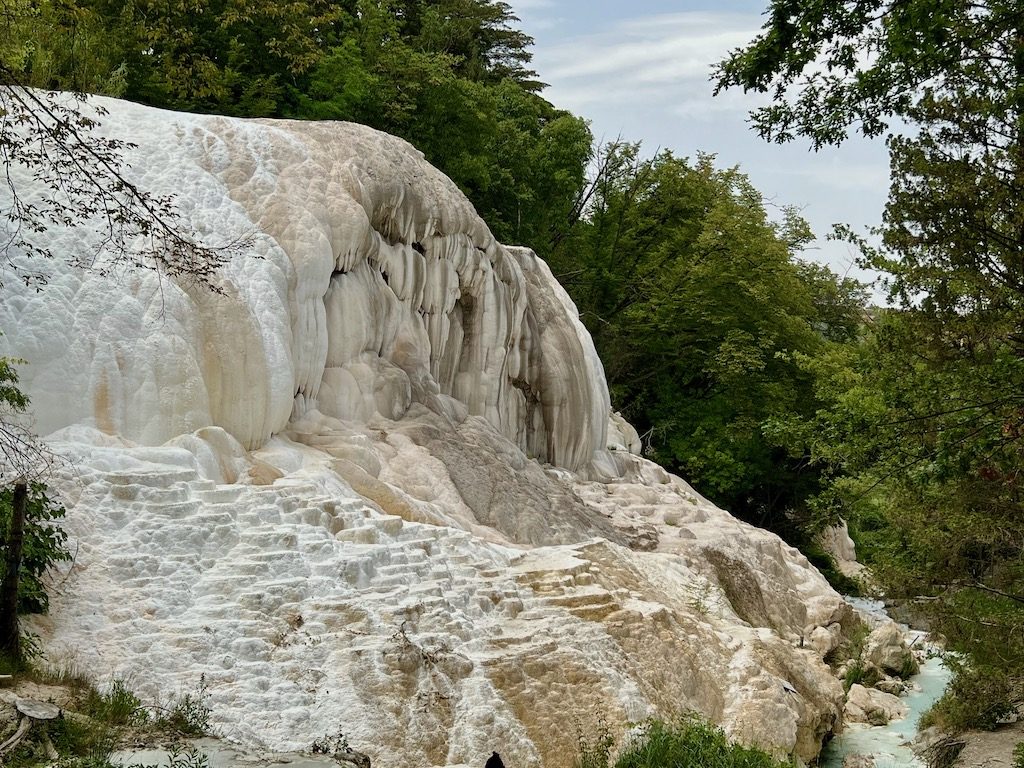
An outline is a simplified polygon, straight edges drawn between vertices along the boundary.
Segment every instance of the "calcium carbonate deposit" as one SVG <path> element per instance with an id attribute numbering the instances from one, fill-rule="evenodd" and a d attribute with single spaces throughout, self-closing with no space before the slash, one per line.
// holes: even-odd
<path id="1" fill-rule="evenodd" d="M 101 130 L 139 145 L 126 154 L 130 177 L 153 194 L 175 194 L 184 218 L 210 243 L 248 237 L 249 245 L 222 271 L 222 296 L 145 272 L 107 275 L 60 266 L 40 292 L 5 279 L 0 306 L 0 353 L 18 356 L 38 429 L 67 460 L 52 481 L 66 500 L 74 566 L 57 580 L 51 613 L 34 624 L 53 663 L 73 662 L 102 680 L 121 676 L 150 700 L 206 684 L 216 732 L 245 746 L 305 750 L 315 738 L 341 732 L 378 767 L 479 765 L 496 749 L 509 767 L 572 765 L 579 726 L 590 732 L 601 717 L 619 734 L 629 722 L 694 708 L 738 739 L 809 760 L 841 714 L 844 692 L 821 659 L 853 625 L 852 611 L 794 548 L 714 507 L 684 483 L 639 456 L 637 433 L 610 410 L 602 366 L 570 300 L 532 251 L 499 245 L 458 189 L 406 142 L 358 125 L 240 120 L 169 113 L 111 100 L 96 100 L 108 109 Z M 56 253 L 99 236 L 80 229 L 43 234 Z"/>

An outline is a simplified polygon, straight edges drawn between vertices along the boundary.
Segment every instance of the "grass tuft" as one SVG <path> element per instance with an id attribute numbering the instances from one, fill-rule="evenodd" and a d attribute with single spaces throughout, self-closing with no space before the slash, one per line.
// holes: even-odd
<path id="1" fill-rule="evenodd" d="M 693 714 L 686 714 L 669 723 L 651 719 L 641 726 L 639 732 L 627 741 L 614 763 L 610 763 L 615 742 L 601 726 L 594 737 L 580 737 L 580 750 L 576 764 L 577 768 L 693 768 L 790 768 L 792 763 L 777 760 L 764 751 L 730 742 L 723 731 Z"/>

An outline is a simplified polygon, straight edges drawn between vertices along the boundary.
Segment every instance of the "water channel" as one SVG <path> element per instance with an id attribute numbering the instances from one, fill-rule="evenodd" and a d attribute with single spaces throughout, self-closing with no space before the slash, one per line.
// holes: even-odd
<path id="1" fill-rule="evenodd" d="M 872 726 L 865 724 L 848 724 L 842 734 L 834 738 L 823 750 L 820 765 L 824 768 L 841 768 L 846 756 L 855 754 L 872 755 L 877 768 L 926 768 L 926 763 L 918 758 L 910 748 L 909 744 L 917 734 L 917 724 L 920 717 L 942 694 L 950 678 L 950 673 L 939 657 L 933 655 L 922 664 L 920 672 L 909 680 L 909 691 L 901 700 L 910 708 L 907 716 L 883 726 Z M 879 621 L 884 615 L 884 606 L 880 601 L 848 599 L 855 607 Z M 910 630 L 909 634 L 918 646 L 927 640 L 927 635 Z"/>

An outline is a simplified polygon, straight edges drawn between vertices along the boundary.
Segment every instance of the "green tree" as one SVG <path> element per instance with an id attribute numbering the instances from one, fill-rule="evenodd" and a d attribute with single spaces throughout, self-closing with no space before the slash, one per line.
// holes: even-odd
<path id="1" fill-rule="evenodd" d="M 770 222 L 760 195 L 737 169 L 717 170 L 711 157 L 702 156 L 693 164 L 666 152 L 646 161 L 637 144 L 606 147 L 583 221 L 556 252 L 553 261 L 577 303 L 604 362 L 615 406 L 622 409 L 646 438 L 652 458 L 689 479 L 712 499 L 746 518 L 781 531 L 795 541 L 803 539 L 803 500 L 818 489 L 816 472 L 808 470 L 806 458 L 773 441 L 766 430 L 772 419 L 792 413 L 813 413 L 812 380 L 798 363 L 798 355 L 812 355 L 848 336 L 857 323 L 861 298 L 856 286 L 794 258 L 811 235 L 805 223 L 791 211 L 782 224 Z"/>
<path id="2" fill-rule="evenodd" d="M 22 530 L 22 546 L 17 584 L 17 614 L 45 613 L 50 605 L 44 578 L 47 571 L 59 563 L 68 561 L 72 558 L 66 547 L 67 534 L 59 526 L 65 514 L 64 508 L 50 497 L 44 484 L 30 481 L 25 488 Z M 9 542 L 15 520 L 17 486 L 0 490 L 0 542 Z M 6 578 L 7 572 L 6 564 L 0 564 L 0 583 Z"/>
<path id="3" fill-rule="evenodd" d="M 45 572 L 59 561 L 70 559 L 64 544 L 67 535 L 52 523 L 64 515 L 64 509 L 47 498 L 45 486 L 33 480 L 49 463 L 49 454 L 20 422 L 30 402 L 18 387 L 18 378 L 14 360 L 0 356 L 0 549 L 3 553 L 0 563 L 0 659 L 16 664 L 21 660 L 22 650 L 18 619 L 19 613 L 46 611 L 48 600 L 42 579 Z"/>
<path id="4" fill-rule="evenodd" d="M 1024 676 L 1024 645 L 1018 631 L 1024 620 L 1024 569 L 1022 565 L 1024 508 L 1019 488 L 1024 432 L 1024 335 L 1024 36 L 1020 3 L 1006 0 L 921 0 L 793 3 L 776 0 L 763 34 L 745 49 L 733 53 L 718 69 L 718 86 L 772 91 L 777 101 L 755 113 L 754 122 L 764 137 L 780 141 L 804 135 L 816 146 L 839 141 L 853 128 L 870 136 L 884 134 L 893 120 L 900 126 L 887 137 L 891 163 L 890 194 L 876 248 L 846 227 L 839 232 L 862 245 L 865 264 L 883 271 L 894 308 L 880 313 L 846 371 L 836 365 L 830 391 L 819 393 L 830 404 L 807 429 L 817 455 L 836 469 L 833 498 L 860 512 L 879 567 L 892 593 L 930 595 L 936 624 L 972 662 L 960 679 L 960 696 L 984 695 L 966 683 L 1007 673 Z M 831 447 L 818 436 L 833 436 Z"/>
<path id="5" fill-rule="evenodd" d="M 0 54 L 19 82 L 122 97 L 165 108 L 243 116 L 352 120 L 401 136 L 423 151 L 428 160 L 449 175 L 477 206 L 498 237 L 544 250 L 565 231 L 588 163 L 591 137 L 584 121 L 554 107 L 536 93 L 540 86 L 529 67 L 531 38 L 515 27 L 518 20 L 506 3 L 489 0 L 449 0 L 427 3 L 417 0 L 219 0 L 215 2 L 134 0 L 129 4 L 107 0 L 1 0 L 10 11 L 0 21 L 8 25 L 7 47 Z"/>

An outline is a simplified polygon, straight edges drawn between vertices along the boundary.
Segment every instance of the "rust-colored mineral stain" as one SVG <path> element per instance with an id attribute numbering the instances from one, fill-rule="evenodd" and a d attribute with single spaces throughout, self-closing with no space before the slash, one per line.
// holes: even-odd
<path id="1" fill-rule="evenodd" d="M 115 434 L 117 431 L 111 411 L 109 388 L 106 372 L 102 372 L 96 385 L 93 398 L 94 404 L 94 417 L 97 429 L 107 434 Z"/>

